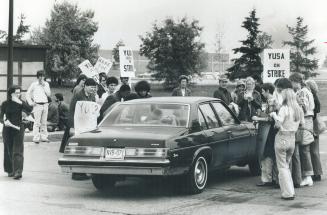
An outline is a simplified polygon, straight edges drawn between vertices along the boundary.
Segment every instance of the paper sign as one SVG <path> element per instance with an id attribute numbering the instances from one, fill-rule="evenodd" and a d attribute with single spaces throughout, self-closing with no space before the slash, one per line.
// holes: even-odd
<path id="1" fill-rule="evenodd" d="M 290 50 L 284 49 L 265 49 L 264 52 L 264 56 L 263 75 L 262 75 L 264 84 L 265 83 L 274 83 L 277 79 L 282 78 L 288 78 L 290 74 Z"/>
<path id="2" fill-rule="evenodd" d="M 108 74 L 113 64 L 111 61 L 102 57 L 99 57 L 96 64 L 95 63 L 94 69 L 98 74 L 103 73 Z"/>
<path id="3" fill-rule="evenodd" d="M 121 77 L 135 77 L 135 70 L 133 57 L 133 53 L 131 49 L 125 46 L 120 46 L 119 49 L 119 53 L 120 67 Z"/>
<path id="4" fill-rule="evenodd" d="M 99 76 L 97 72 L 95 70 L 93 66 L 89 61 L 90 60 L 86 60 L 84 61 L 80 64 L 77 66 L 81 69 L 82 73 L 83 74 L 87 76 L 88 78 L 92 78 L 97 82 L 99 83 Z"/>
<path id="5" fill-rule="evenodd" d="M 86 101 L 78 101 L 75 106 L 74 121 L 75 134 L 79 134 L 83 132 L 90 131 L 96 128 L 97 126 L 97 119 L 99 115 L 100 107 L 96 102 Z"/>

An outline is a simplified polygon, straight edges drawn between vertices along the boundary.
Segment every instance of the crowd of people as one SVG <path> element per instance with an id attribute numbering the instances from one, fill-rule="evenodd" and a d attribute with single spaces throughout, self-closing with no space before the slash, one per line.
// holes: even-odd
<path id="1" fill-rule="evenodd" d="M 260 83 L 251 77 L 237 81 L 235 88 L 232 92 L 229 88 L 227 76 L 220 76 L 218 89 L 213 93 L 213 97 L 220 99 L 229 106 L 241 121 L 256 122 L 265 129 L 265 146 L 263 154 L 260 158 L 261 170 L 261 181 L 257 186 L 269 186 L 280 187 L 283 199 L 289 200 L 294 199 L 295 195 L 294 189 L 303 186 L 312 186 L 314 181 L 321 181 L 322 169 L 319 154 L 319 131 L 314 131 L 314 124 L 320 111 L 320 105 L 317 84 L 312 80 L 305 80 L 300 73 L 294 73 L 288 78 L 278 79 L 274 84 L 268 83 Z M 100 122 L 114 103 L 135 99 L 151 97 L 151 85 L 146 81 L 140 81 L 135 84 L 133 93 L 128 77 L 121 77 L 119 81 L 115 76 L 107 77 L 105 73 L 100 74 L 98 84 L 93 78 L 88 78 L 83 74 L 79 76 L 72 90 L 72 98 L 69 106 L 65 104 L 63 95 L 58 92 L 52 100 L 49 84 L 44 79 L 43 70 L 36 73 L 37 80 L 31 84 L 26 94 L 26 102 L 20 99 L 21 87 L 13 86 L 8 89 L 8 100 L 2 103 L 0 121 L 4 124 L 3 131 L 3 137 L 5 149 L 4 166 L 8 176 L 17 179 L 22 178 L 23 160 L 23 149 L 24 127 L 23 112 L 32 113 L 34 117 L 33 134 L 33 140 L 36 144 L 42 141 L 48 142 L 48 131 L 65 130 L 59 151 L 63 152 L 74 127 L 74 120 L 75 106 L 78 101 L 90 101 L 98 103 L 101 107 L 98 122 Z M 183 75 L 178 80 L 179 86 L 173 90 L 171 96 L 192 96 L 192 92 L 188 87 L 188 77 Z M 82 179 L 88 176 L 84 174 L 73 174 L 73 179 Z"/>

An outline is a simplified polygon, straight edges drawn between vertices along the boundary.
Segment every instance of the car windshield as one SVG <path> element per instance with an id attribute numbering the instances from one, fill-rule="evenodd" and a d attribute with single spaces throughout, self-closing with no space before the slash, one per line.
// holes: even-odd
<path id="1" fill-rule="evenodd" d="M 189 105 L 177 104 L 146 104 L 142 103 L 138 104 L 126 104 L 122 103 L 113 108 L 108 114 L 103 121 L 100 126 L 102 127 L 115 126 L 153 126 L 186 127 L 188 122 L 189 112 Z"/>

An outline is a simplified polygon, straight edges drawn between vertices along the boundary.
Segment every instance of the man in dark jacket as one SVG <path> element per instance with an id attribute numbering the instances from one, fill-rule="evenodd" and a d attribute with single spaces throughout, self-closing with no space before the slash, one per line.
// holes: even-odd
<path id="1" fill-rule="evenodd" d="M 219 79 L 219 86 L 217 90 L 214 93 L 213 97 L 216 98 L 221 99 L 223 101 L 228 105 L 233 101 L 231 94 L 227 89 L 227 86 L 228 80 L 226 76 L 222 75 Z"/>
<path id="2" fill-rule="evenodd" d="M 188 81 L 188 77 L 184 75 L 181 75 L 179 78 L 179 82 L 180 86 L 174 89 L 172 93 L 172 96 L 191 96 L 191 90 L 188 88 L 187 87 Z"/>

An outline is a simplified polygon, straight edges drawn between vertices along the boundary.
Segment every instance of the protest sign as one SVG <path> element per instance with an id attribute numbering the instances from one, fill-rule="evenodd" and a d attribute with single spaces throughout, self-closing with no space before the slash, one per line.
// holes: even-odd
<path id="1" fill-rule="evenodd" d="M 94 69 L 98 74 L 103 73 L 108 74 L 110 69 L 111 69 L 113 63 L 111 61 L 100 56 L 97 61 L 94 67 Z"/>
<path id="2" fill-rule="evenodd" d="M 82 73 L 83 74 L 87 76 L 88 78 L 92 78 L 97 82 L 99 83 L 99 76 L 97 72 L 95 70 L 93 66 L 89 61 L 90 60 L 86 60 L 84 61 L 77 66 L 81 69 Z"/>
<path id="3" fill-rule="evenodd" d="M 277 79 L 282 78 L 288 78 L 290 74 L 290 51 L 286 49 L 265 49 L 264 51 L 264 55 L 263 76 L 263 82 L 266 83 L 274 83 Z"/>
<path id="4" fill-rule="evenodd" d="M 100 106 L 96 102 L 86 101 L 78 101 L 75 106 L 74 121 L 75 134 L 79 134 L 83 132 L 89 131 L 95 129 L 97 126 L 97 117 L 99 116 Z"/>
<path id="5" fill-rule="evenodd" d="M 131 49 L 125 46 L 121 46 L 119 47 L 119 51 L 120 67 L 121 77 L 135 77 L 135 70 L 133 57 L 133 53 Z"/>

